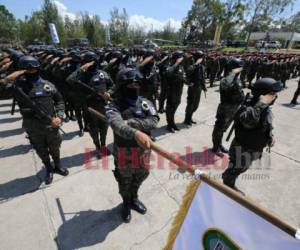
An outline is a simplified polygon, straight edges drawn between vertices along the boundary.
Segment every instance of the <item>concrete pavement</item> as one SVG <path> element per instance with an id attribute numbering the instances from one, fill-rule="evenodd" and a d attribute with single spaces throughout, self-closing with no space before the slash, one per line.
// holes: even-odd
<path id="1" fill-rule="evenodd" d="M 175 170 L 173 166 L 166 161 L 161 165 L 160 158 L 153 154 L 151 174 L 142 187 L 139 195 L 148 208 L 148 213 L 143 216 L 134 212 L 132 222 L 128 224 L 123 224 L 118 214 L 121 201 L 115 180 L 111 171 L 114 167 L 112 157 L 108 155 L 108 169 L 103 168 L 103 161 L 87 157 L 89 148 L 93 149 L 93 144 L 87 132 L 81 139 L 77 134 L 77 125 L 74 121 L 63 125 L 66 133 L 62 146 L 62 163 L 69 168 L 70 175 L 65 178 L 55 175 L 53 184 L 45 186 L 43 182 L 44 172 L 42 164 L 27 140 L 21 128 L 21 121 L 19 113 L 11 117 L 10 112 L 11 100 L 0 101 L 0 249 L 132 249 L 161 249 L 165 244 L 172 221 L 179 206 L 186 187 L 191 178 L 188 174 Z M 299 131 L 300 121 L 300 106 L 291 107 L 288 105 L 296 88 L 297 80 L 291 80 L 287 84 L 288 88 L 281 93 L 273 109 L 275 116 L 274 121 L 276 144 L 271 153 L 265 153 L 261 161 L 239 178 L 238 184 L 250 199 L 274 212 L 296 228 L 300 228 L 300 204 L 298 192 L 300 188 L 300 135 Z M 179 124 L 182 130 L 172 135 L 165 130 L 165 115 L 161 115 L 159 127 L 153 134 L 158 137 L 157 143 L 169 151 L 181 153 L 183 159 L 193 162 L 203 162 L 208 149 L 211 145 L 211 137 L 219 96 L 218 87 L 208 89 L 207 99 L 202 96 L 200 106 L 194 118 L 199 123 L 189 129 Z M 204 171 L 213 177 L 219 179 L 227 160 L 216 159 L 209 161 Z M 183 121 L 186 102 L 186 89 L 175 120 L 179 123 Z M 109 129 L 107 143 L 112 144 L 112 133 Z"/>

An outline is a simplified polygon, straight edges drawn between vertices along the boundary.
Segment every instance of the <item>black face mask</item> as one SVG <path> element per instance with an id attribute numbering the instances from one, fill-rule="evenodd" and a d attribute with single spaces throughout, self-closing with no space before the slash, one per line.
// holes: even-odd
<path id="1" fill-rule="evenodd" d="M 127 104 L 132 105 L 134 105 L 139 96 L 140 90 L 139 88 L 129 88 L 125 86 L 124 87 L 123 91 L 124 95 L 123 95 Z"/>
<path id="2" fill-rule="evenodd" d="M 38 80 L 40 76 L 39 71 L 35 72 L 37 73 L 25 73 L 26 79 L 29 81 L 33 82 Z"/>

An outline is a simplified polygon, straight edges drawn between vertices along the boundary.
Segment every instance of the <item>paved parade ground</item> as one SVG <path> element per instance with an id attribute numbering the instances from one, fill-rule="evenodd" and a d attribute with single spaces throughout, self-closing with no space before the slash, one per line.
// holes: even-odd
<path id="1" fill-rule="evenodd" d="M 192 177 L 183 171 L 179 171 L 171 164 L 154 153 L 151 162 L 152 172 L 140 189 L 140 197 L 148 209 L 147 215 L 141 215 L 133 211 L 131 223 L 125 225 L 120 217 L 121 200 L 116 182 L 111 171 L 114 167 L 112 155 L 98 161 L 93 156 L 93 144 L 88 132 L 82 138 L 77 135 L 78 126 L 76 122 L 65 123 L 63 128 L 67 133 L 64 137 L 61 150 L 62 164 L 69 168 L 70 175 L 64 178 L 55 174 L 53 184 L 45 187 L 43 180 L 45 173 L 41 162 L 26 138 L 21 127 L 21 118 L 18 111 L 14 116 L 10 116 L 11 100 L 0 102 L 0 249 L 20 250 L 63 249 L 162 249 L 166 242 L 168 234 L 186 188 Z M 248 171 L 239 178 L 237 184 L 246 194 L 249 199 L 273 212 L 296 228 L 300 228 L 300 201 L 299 197 L 300 183 L 300 105 L 292 107 L 289 104 L 297 85 L 297 79 L 287 82 L 288 89 L 281 92 L 273 110 L 276 143 L 270 154 L 266 152 L 260 162 L 256 162 L 253 168 Z M 182 98 L 182 102 L 175 118 L 182 130 L 174 134 L 167 133 L 165 115 L 160 115 L 161 119 L 157 130 L 153 133 L 158 139 L 156 143 L 170 152 L 179 152 L 184 160 L 203 164 L 203 170 L 213 178 L 220 179 L 220 175 L 226 165 L 227 158 L 210 157 L 211 137 L 219 98 L 218 87 L 208 89 L 207 100 L 202 94 L 200 106 L 194 118 L 198 123 L 189 129 L 182 125 L 186 103 L 186 87 Z M 107 141 L 110 149 L 112 147 L 112 132 L 110 128 Z"/>

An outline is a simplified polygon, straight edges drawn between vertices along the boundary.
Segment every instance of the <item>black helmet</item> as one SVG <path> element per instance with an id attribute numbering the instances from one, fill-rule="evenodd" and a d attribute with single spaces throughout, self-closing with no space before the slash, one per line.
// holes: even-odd
<path id="1" fill-rule="evenodd" d="M 280 92 L 283 88 L 283 83 L 272 78 L 261 78 L 255 82 L 251 88 L 252 94 L 254 96 L 266 95 L 266 94 L 274 92 Z"/>
<path id="2" fill-rule="evenodd" d="M 97 60 L 97 56 L 94 52 L 90 51 L 89 51 L 85 53 L 84 52 L 83 59 L 83 60 L 85 63 L 95 61 Z"/>
<path id="3" fill-rule="evenodd" d="M 147 49 L 145 48 L 141 48 L 140 50 L 139 48 L 138 55 L 143 57 L 147 52 Z"/>
<path id="4" fill-rule="evenodd" d="M 193 53 L 193 55 L 194 59 L 197 60 L 200 58 L 203 58 L 204 57 L 204 53 L 200 50 L 199 50 Z"/>
<path id="5" fill-rule="evenodd" d="M 22 69 L 26 70 L 33 69 L 39 69 L 40 65 L 40 64 L 36 58 L 31 56 L 24 56 L 20 58 L 19 63 L 19 68 Z"/>
<path id="6" fill-rule="evenodd" d="M 77 50 L 72 50 L 69 52 L 69 56 L 73 58 L 74 59 L 80 60 L 81 59 L 80 52 Z"/>
<path id="7" fill-rule="evenodd" d="M 169 55 L 169 52 L 167 51 L 161 51 L 160 56 L 161 58 L 165 58 L 164 57 Z"/>
<path id="8" fill-rule="evenodd" d="M 180 58 L 184 57 L 184 52 L 180 50 L 176 50 L 178 51 L 175 51 L 172 55 L 173 60 L 176 60 Z"/>
<path id="9" fill-rule="evenodd" d="M 244 62 L 240 59 L 235 57 L 231 57 L 229 60 L 229 69 L 232 70 L 238 68 L 242 68 L 244 66 Z"/>
<path id="10" fill-rule="evenodd" d="M 143 77 L 140 72 L 136 69 L 130 68 L 124 68 L 118 73 L 116 82 L 118 86 L 119 86 L 118 91 L 119 94 L 117 94 L 118 98 L 125 100 L 125 104 L 126 103 L 130 105 L 134 104 L 137 99 L 139 95 L 139 90 L 141 85 L 142 77 Z M 131 83 L 136 83 L 136 87 L 132 88 L 128 88 Z"/>
<path id="11" fill-rule="evenodd" d="M 61 48 L 57 49 L 54 51 L 54 53 L 56 57 L 60 57 L 64 56 L 65 52 L 65 50 Z"/>
<path id="12" fill-rule="evenodd" d="M 121 60 L 123 56 L 121 51 L 117 50 L 113 52 L 112 53 L 112 58 L 118 58 L 116 59 Z"/>
<path id="13" fill-rule="evenodd" d="M 151 49 L 149 49 L 145 52 L 144 57 L 144 58 L 151 57 L 151 56 L 155 57 L 156 55 L 156 54 L 155 50 Z"/>
<path id="14" fill-rule="evenodd" d="M 143 78 L 143 77 L 139 70 L 131 68 L 125 68 L 125 69 L 120 71 L 118 79 L 119 83 L 127 85 L 128 84 L 134 82 L 141 82 Z"/>
<path id="15" fill-rule="evenodd" d="M 14 50 L 11 54 L 10 57 L 13 62 L 18 63 L 20 58 L 24 56 L 24 53 L 23 52 Z"/>

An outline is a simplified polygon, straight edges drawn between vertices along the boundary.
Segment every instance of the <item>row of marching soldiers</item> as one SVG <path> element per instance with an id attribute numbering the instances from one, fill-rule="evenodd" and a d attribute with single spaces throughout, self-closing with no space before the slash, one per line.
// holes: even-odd
<path id="1" fill-rule="evenodd" d="M 175 121 L 175 113 L 180 103 L 184 84 L 188 84 L 187 103 L 184 122 L 188 127 L 195 123 L 193 116 L 199 105 L 201 93 L 207 91 L 206 82 L 207 77 L 210 84 L 217 77 L 224 76 L 220 84 L 221 103 L 218 108 L 216 124 L 213 133 L 213 151 L 217 154 L 230 153 L 231 165 L 222 176 L 225 184 L 237 190 L 235 183 L 236 178 L 249 167 L 249 163 L 241 169 L 234 164 L 234 147 L 239 146 L 252 154 L 255 148 L 261 153 L 263 147 L 272 143 L 270 123 L 264 123 L 260 129 L 260 117 L 265 109 L 264 119 L 269 119 L 270 113 L 268 107 L 275 101 L 277 94 L 281 89 L 281 82 L 271 78 L 259 78 L 255 83 L 249 82 L 252 90 L 252 109 L 246 109 L 241 115 L 246 118 L 238 124 L 240 128 L 229 152 L 222 145 L 222 136 L 228 127 L 240 105 L 245 102 L 242 88 L 244 87 L 238 75 L 245 73 L 243 57 L 248 61 L 249 55 L 227 55 L 225 65 L 221 73 L 208 65 L 211 59 L 220 61 L 226 55 L 206 54 L 199 50 L 191 51 L 158 52 L 150 49 L 132 53 L 126 49 L 92 49 L 84 50 L 72 49 L 67 52 L 63 49 L 46 49 L 23 52 L 9 49 L 3 51 L 1 59 L 0 97 L 6 99 L 13 98 L 20 108 L 20 112 L 23 118 L 23 127 L 28 135 L 30 141 L 46 168 L 45 184 L 50 184 L 53 179 L 53 172 L 67 177 L 69 171 L 60 164 L 60 148 L 62 140 L 60 133 L 62 122 L 77 121 L 79 128 L 79 135 L 83 137 L 84 131 L 89 132 L 96 148 L 97 155 L 101 157 L 100 153 L 106 146 L 106 136 L 109 124 L 114 132 L 114 150 L 115 166 L 114 175 L 119 185 L 119 192 L 123 200 L 122 218 L 128 223 L 131 218 L 131 208 L 144 215 L 147 210 L 144 204 L 138 199 L 138 190 L 149 174 L 149 169 L 144 167 L 146 157 L 142 157 L 150 153 L 152 137 L 150 132 L 156 128 L 159 120 L 159 113 L 166 113 L 167 130 L 172 133 L 179 130 Z M 130 160 L 124 162 L 125 166 L 120 166 L 118 150 L 124 148 L 129 160 L 133 150 L 137 153 L 138 159 L 144 159 L 133 167 Z M 88 111 L 95 110 L 102 118 L 93 114 Z M 265 76 L 256 71 L 256 78 Z M 298 70 L 296 66 L 293 74 L 300 75 Z M 295 61 L 300 59 L 295 56 L 288 60 Z M 252 128 L 252 133 L 249 137 L 247 128 Z M 293 76 L 290 70 L 287 79 Z M 266 137 L 257 141 L 255 137 Z M 157 99 L 159 106 L 155 106 Z"/>

